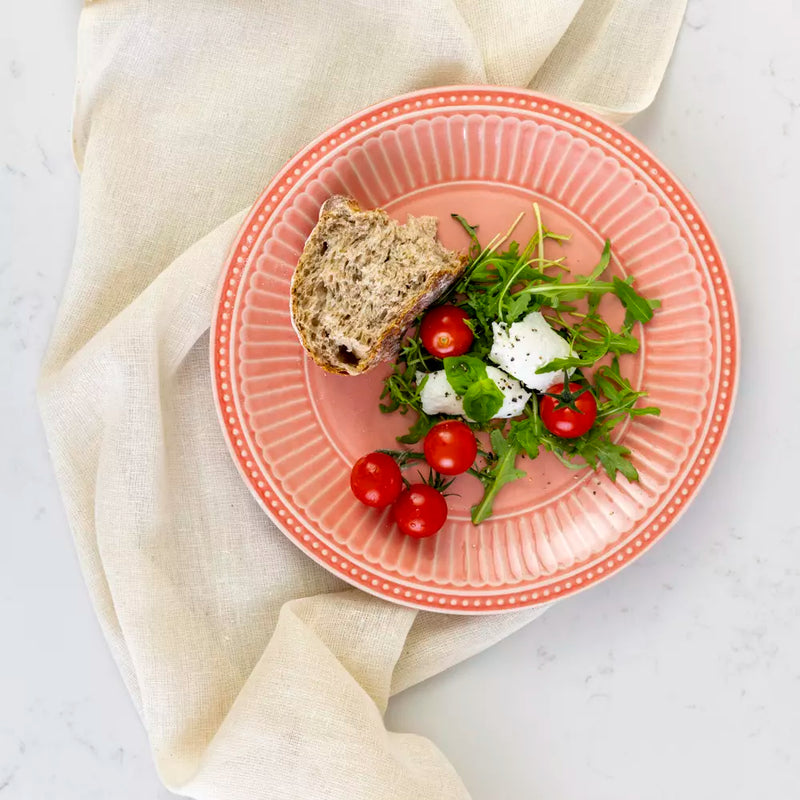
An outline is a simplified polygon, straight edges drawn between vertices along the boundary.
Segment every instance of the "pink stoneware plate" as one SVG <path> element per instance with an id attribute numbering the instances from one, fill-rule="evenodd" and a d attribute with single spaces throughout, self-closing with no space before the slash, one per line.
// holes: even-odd
<path id="1" fill-rule="evenodd" d="M 716 457 L 730 417 L 737 379 L 737 320 L 730 279 L 709 228 L 691 197 L 671 174 L 628 133 L 574 106 L 526 91 L 492 87 L 448 87 L 418 92 L 381 103 L 340 123 L 293 157 L 259 198 L 238 235 L 224 270 L 212 328 L 211 357 L 216 404 L 234 460 L 259 502 L 285 534 L 318 563 L 357 587 L 390 600 L 430 610 L 464 613 L 491 613 L 544 603 L 589 587 L 625 566 L 662 536 L 694 497 Z M 615 274 L 634 275 L 639 292 L 664 304 L 643 332 L 640 353 L 624 357 L 627 376 L 663 410 L 660 418 L 639 417 L 617 434 L 633 452 L 640 482 L 612 481 L 603 473 L 571 471 L 546 454 L 525 465 L 528 477 L 502 489 L 490 520 L 475 527 L 468 510 L 480 495 L 478 481 L 465 475 L 453 485 L 449 520 L 438 535 L 420 541 L 400 535 L 388 515 L 358 504 L 349 490 L 349 468 L 364 452 L 394 446 L 395 436 L 407 429 L 407 418 L 379 413 L 378 399 L 388 366 L 355 378 L 324 373 L 305 355 L 290 322 L 289 295 L 291 275 L 323 201 L 334 193 L 352 195 L 365 208 L 381 207 L 403 222 L 408 214 L 438 216 L 440 240 L 449 248 L 466 249 L 466 236 L 449 214 L 458 212 L 479 227 L 482 242 L 507 229 L 520 210 L 529 212 L 514 238 L 525 242 L 533 229 L 532 201 L 538 201 L 547 227 L 573 236 L 561 253 L 575 272 L 587 272 L 597 261 L 605 238 L 611 239 Z"/>

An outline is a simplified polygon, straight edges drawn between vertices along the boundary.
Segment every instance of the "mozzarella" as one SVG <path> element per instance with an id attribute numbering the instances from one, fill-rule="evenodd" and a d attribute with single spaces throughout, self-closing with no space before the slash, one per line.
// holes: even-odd
<path id="1" fill-rule="evenodd" d="M 463 416 L 463 404 L 461 398 L 455 392 L 447 380 L 445 369 L 427 374 L 427 379 L 420 394 L 423 411 L 428 415 L 441 414 L 456 416 Z M 427 373 L 417 372 L 415 377 L 418 386 Z"/>
<path id="2" fill-rule="evenodd" d="M 448 382 L 445 369 L 427 374 L 427 380 L 420 394 L 423 411 L 428 415 L 442 414 L 465 417 L 462 398 L 456 394 Z M 487 364 L 487 376 L 492 379 L 504 395 L 503 404 L 494 418 L 511 418 L 521 414 L 531 395 L 520 383 L 493 366 Z M 427 373 L 417 372 L 415 377 L 418 385 Z"/>
<path id="3" fill-rule="evenodd" d="M 495 367 L 487 364 L 487 376 L 493 380 L 504 395 L 504 403 L 494 418 L 511 418 L 521 414 L 532 394 L 524 389 L 521 383 Z"/>
<path id="4" fill-rule="evenodd" d="M 531 312 L 525 316 L 523 320 L 508 325 L 496 322 L 492 323 L 494 336 L 489 358 L 500 366 L 507 373 L 517 379 L 528 388 L 540 392 L 546 391 L 553 384 L 563 380 L 564 375 L 563 371 L 553 371 L 539 374 L 535 371 L 545 364 L 556 358 L 566 358 L 572 354 L 569 343 L 553 330 L 540 312 Z M 567 373 L 571 374 L 575 369 L 569 369 Z"/>

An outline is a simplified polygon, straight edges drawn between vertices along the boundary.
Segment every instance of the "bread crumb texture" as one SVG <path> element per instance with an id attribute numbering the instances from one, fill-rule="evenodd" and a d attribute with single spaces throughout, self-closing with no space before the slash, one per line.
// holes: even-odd
<path id="1" fill-rule="evenodd" d="M 351 198 L 333 196 L 322 205 L 318 222 L 307 240 L 293 278 L 291 296 L 293 323 L 304 347 L 318 364 L 330 372 L 359 375 L 398 353 L 400 337 L 417 315 L 440 296 L 462 273 L 467 263 L 464 257 L 443 247 L 436 238 L 438 220 L 434 217 L 409 217 L 405 225 L 393 221 L 383 209 L 363 211 Z"/>

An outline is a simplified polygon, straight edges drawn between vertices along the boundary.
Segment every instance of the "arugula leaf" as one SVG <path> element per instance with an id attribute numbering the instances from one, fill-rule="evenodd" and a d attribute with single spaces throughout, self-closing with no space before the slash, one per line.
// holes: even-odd
<path id="1" fill-rule="evenodd" d="M 491 349 L 493 340 L 492 323 L 493 319 L 490 315 L 490 298 L 486 292 L 470 290 L 460 306 L 470 315 L 469 325 L 475 336 L 470 353 L 478 357 L 485 357 Z"/>
<path id="2" fill-rule="evenodd" d="M 592 366 L 601 356 L 588 355 L 586 356 L 572 356 L 553 359 L 537 369 L 535 374 L 542 374 L 555 371 L 560 371 L 587 366 Z"/>
<path id="3" fill-rule="evenodd" d="M 487 378 L 486 364 L 478 357 L 463 355 L 443 358 L 443 362 L 448 382 L 457 395 L 464 396 L 472 384 Z"/>
<path id="4" fill-rule="evenodd" d="M 456 213 L 451 213 L 451 217 L 462 225 L 470 238 L 469 258 L 472 260 L 476 259 L 481 252 L 482 248 L 477 236 L 477 226 L 473 226 L 462 216 Z"/>
<path id="5" fill-rule="evenodd" d="M 420 441 L 438 421 L 438 417 L 431 417 L 419 410 L 417 419 L 409 429 L 408 433 L 404 435 L 396 437 L 398 442 L 405 444 L 414 444 Z"/>
<path id="6" fill-rule="evenodd" d="M 557 282 L 540 284 L 532 283 L 517 292 L 515 296 L 530 294 L 540 298 L 540 302 L 546 300 L 546 304 L 557 308 L 561 302 L 570 302 L 588 297 L 607 294 L 613 290 L 613 284 L 609 282 L 599 281 L 587 283 L 585 279 L 577 279 L 570 283 Z"/>
<path id="7" fill-rule="evenodd" d="M 599 367 L 594 374 L 594 381 L 598 390 L 607 399 L 598 405 L 598 419 L 610 418 L 619 421 L 624 415 L 639 416 L 648 414 L 660 415 L 660 409 L 653 407 L 634 407 L 638 400 L 646 396 L 646 392 L 634 390 L 629 381 L 620 374 L 619 361 L 615 358 L 611 364 Z"/>
<path id="8" fill-rule="evenodd" d="M 521 295 L 519 296 L 510 298 L 506 310 L 505 319 L 510 324 L 516 321 L 525 314 L 532 300 L 531 295 Z"/>
<path id="9" fill-rule="evenodd" d="M 454 215 L 466 230 L 471 239 L 470 254 L 472 261 L 464 275 L 448 295 L 465 295 L 461 305 L 468 310 L 476 310 L 484 331 L 491 335 L 491 321 L 515 321 L 527 310 L 533 298 L 529 293 L 520 295 L 514 288 L 520 285 L 557 283 L 558 279 L 544 271 L 554 265 L 562 268 L 561 259 L 549 260 L 544 257 L 543 245 L 546 238 L 560 242 L 567 238 L 553 233 L 543 227 L 537 205 L 533 204 L 537 220 L 537 230 L 522 250 L 517 242 L 511 241 L 503 252 L 499 252 L 499 246 L 507 240 L 521 216 L 514 223 L 508 233 L 495 239 L 475 256 L 474 247 L 476 242 L 475 229 L 458 216 Z"/>
<path id="10" fill-rule="evenodd" d="M 492 379 L 486 378 L 473 383 L 463 395 L 463 406 L 466 416 L 478 423 L 485 423 L 492 419 L 502 407 L 504 400 L 504 395 Z"/>
<path id="11" fill-rule="evenodd" d="M 571 330 L 572 336 L 582 350 L 587 351 L 595 348 L 602 349 L 602 355 L 608 352 L 617 354 L 638 352 L 639 340 L 626 329 L 616 333 L 597 313 L 591 313 L 584 316 L 579 325 Z"/>
<path id="12" fill-rule="evenodd" d="M 509 428 L 509 440 L 519 447 L 532 459 L 537 457 L 541 445 L 544 428 L 538 413 L 538 401 L 534 393 L 529 402 L 527 415 L 524 419 L 511 421 Z"/>
<path id="13" fill-rule="evenodd" d="M 608 344 L 608 351 L 616 355 L 627 354 L 637 353 L 640 345 L 638 339 L 629 333 L 623 332 L 617 333 L 613 331 Z"/>
<path id="14" fill-rule="evenodd" d="M 608 266 L 610 262 L 611 250 L 611 245 L 610 240 L 606 239 L 604 245 L 599 262 L 587 277 L 586 282 L 593 282 L 601 276 Z"/>
<path id="15" fill-rule="evenodd" d="M 616 276 L 613 279 L 613 292 L 619 298 L 626 310 L 625 326 L 630 327 L 636 322 L 646 323 L 652 319 L 654 309 L 660 307 L 660 300 L 648 300 L 637 293 L 629 283 Z"/>
<path id="16" fill-rule="evenodd" d="M 422 347 L 418 332 L 404 343 L 393 367 L 391 374 L 384 379 L 384 385 L 379 399 L 386 401 L 378 404 L 381 412 L 386 413 L 397 411 L 404 414 L 410 409 L 422 412 L 420 394 L 426 378 L 417 386 L 416 381 L 416 371 L 427 373 L 431 372 L 433 368 L 429 362 L 433 359 L 426 354 Z"/>
<path id="17" fill-rule="evenodd" d="M 618 470 L 630 481 L 638 481 L 638 472 L 629 459 L 631 452 L 628 448 L 608 440 L 598 442 L 596 449 L 596 455 L 611 480 L 615 480 Z"/>
<path id="18" fill-rule="evenodd" d="M 527 473 L 515 467 L 516 458 L 519 451 L 516 445 L 505 438 L 500 430 L 495 429 L 490 433 L 490 438 L 495 457 L 494 461 L 485 469 L 477 475 L 484 487 L 484 493 L 482 498 L 471 510 L 471 518 L 474 525 L 478 524 L 491 516 L 494 501 L 500 489 L 508 483 L 524 477 Z"/>

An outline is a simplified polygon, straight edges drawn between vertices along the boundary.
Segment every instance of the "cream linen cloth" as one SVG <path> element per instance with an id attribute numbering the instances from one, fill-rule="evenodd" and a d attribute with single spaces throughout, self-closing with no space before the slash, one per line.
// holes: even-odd
<path id="1" fill-rule="evenodd" d="M 401 92 L 438 84 L 489 83 L 525 85 L 587 105 L 621 121 L 648 105 L 659 85 L 682 17 L 684 0 L 338 0 L 100 0 L 86 5 L 80 22 L 74 146 L 82 177 L 81 209 L 74 263 L 41 378 L 40 402 L 55 467 L 83 569 L 97 613 L 149 736 L 160 776 L 171 790 L 206 800 L 405 800 L 467 798 L 467 791 L 442 754 L 423 737 L 386 731 L 382 718 L 389 696 L 475 653 L 539 615 L 537 610 L 496 617 L 466 618 L 414 612 L 347 588 L 304 556 L 275 529 L 241 482 L 225 447 L 213 407 L 208 364 L 208 330 L 218 273 L 244 212 L 287 158 L 327 127 L 362 107 Z"/>

